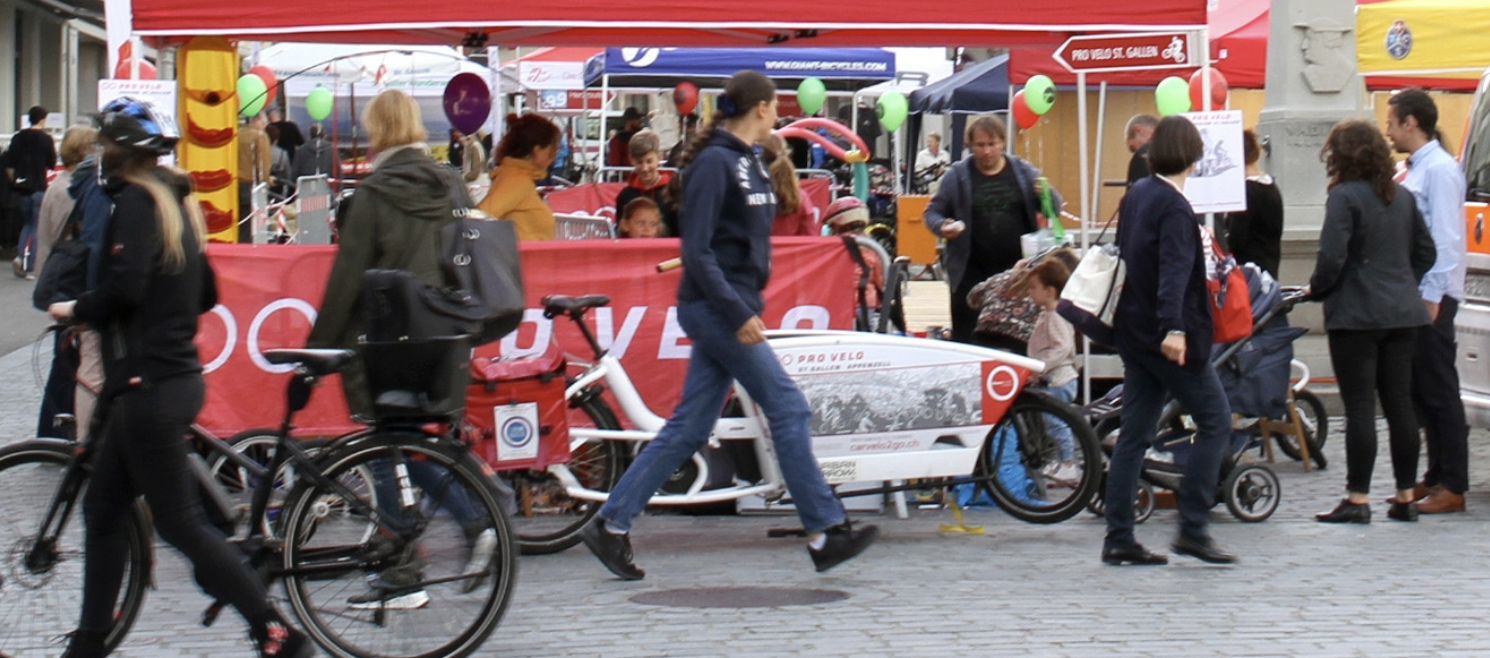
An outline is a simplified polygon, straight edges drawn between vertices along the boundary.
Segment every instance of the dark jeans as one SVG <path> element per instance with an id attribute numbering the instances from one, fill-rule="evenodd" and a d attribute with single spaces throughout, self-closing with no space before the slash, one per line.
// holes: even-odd
<path id="1" fill-rule="evenodd" d="M 1411 489 L 1415 483 L 1419 448 L 1417 426 L 1414 419 L 1410 391 L 1413 375 L 1413 350 L 1416 327 L 1379 330 L 1333 330 L 1328 332 L 1331 361 L 1346 414 L 1347 491 L 1360 494 L 1369 493 L 1373 470 L 1377 455 L 1376 404 L 1378 396 L 1389 427 L 1389 439 L 1396 490 Z"/>
<path id="2" fill-rule="evenodd" d="M 1456 353 L 1455 322 L 1459 301 L 1444 295 L 1435 322 L 1418 330 L 1413 359 L 1411 397 L 1426 440 L 1427 467 L 1422 479 L 1426 486 L 1441 485 L 1453 493 L 1464 494 L 1468 486 L 1467 421 L 1460 394 L 1460 382 L 1456 367 Z"/>
<path id="3" fill-rule="evenodd" d="M 986 272 L 974 267 L 969 262 L 969 267 L 956 288 L 952 290 L 950 304 L 951 337 L 953 341 L 965 343 L 977 343 L 973 336 L 981 309 L 971 307 L 968 303 L 967 298 L 972 289 L 998 272 Z"/>
<path id="4" fill-rule="evenodd" d="M 27 273 L 34 273 L 36 246 L 36 236 L 39 218 L 39 212 L 45 191 L 30 193 L 20 192 L 23 224 L 18 243 L 18 255 L 22 260 L 23 267 Z"/>
<path id="5" fill-rule="evenodd" d="M 1213 367 L 1208 363 L 1200 373 L 1185 369 L 1157 354 L 1133 349 L 1122 336 L 1117 345 L 1124 367 L 1124 381 L 1119 438 L 1109 462 L 1104 502 L 1107 531 L 1105 547 L 1124 547 L 1136 544 L 1134 501 L 1146 451 L 1155 439 L 1157 426 L 1167 397 L 1171 396 L 1181 403 L 1197 425 L 1193 446 L 1186 461 L 1178 496 L 1181 536 L 1200 541 L 1208 540 L 1208 518 L 1215 501 L 1217 482 L 1224 454 L 1230 443 L 1232 424 L 1229 402 Z"/>
<path id="6" fill-rule="evenodd" d="M 109 406 L 107 423 L 93 460 L 93 473 L 83 500 L 85 531 L 84 586 L 80 630 L 104 631 L 110 628 L 125 566 L 127 536 L 123 525 L 128 507 L 142 494 L 149 505 L 158 535 L 185 555 L 193 565 L 196 581 L 209 596 L 228 602 L 254 627 L 261 627 L 272 615 L 262 580 L 245 565 L 243 553 L 229 544 L 225 536 L 208 522 L 199 499 L 197 481 L 192 472 L 185 435 L 203 403 L 204 385 L 200 375 L 177 377 L 128 391 L 115 397 Z"/>
<path id="7" fill-rule="evenodd" d="M 74 424 L 74 432 L 65 432 L 56 427 L 56 415 L 61 414 L 74 414 L 74 408 L 76 384 L 76 374 L 79 364 L 79 347 L 74 338 L 74 332 L 70 331 L 57 331 L 54 335 L 54 352 L 52 364 L 44 390 L 38 422 L 37 437 L 74 438 L 80 432 Z"/>

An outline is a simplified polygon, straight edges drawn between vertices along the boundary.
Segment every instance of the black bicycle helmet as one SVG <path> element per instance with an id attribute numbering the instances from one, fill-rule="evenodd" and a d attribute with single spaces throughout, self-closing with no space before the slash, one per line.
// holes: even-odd
<path id="1" fill-rule="evenodd" d="M 103 109 L 99 119 L 101 136 L 119 144 L 150 151 L 158 155 L 171 154 L 180 138 L 175 118 L 149 99 L 125 96 L 109 102 Z"/>

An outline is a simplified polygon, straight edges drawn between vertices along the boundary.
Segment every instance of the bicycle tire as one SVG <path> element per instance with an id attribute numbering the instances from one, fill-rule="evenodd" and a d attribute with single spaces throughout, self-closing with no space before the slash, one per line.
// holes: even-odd
<path id="1" fill-rule="evenodd" d="M 212 454 L 208 464 L 208 472 L 234 503 L 240 516 L 237 536 L 247 535 L 245 525 L 257 482 L 247 470 L 236 466 L 224 455 Z M 274 449 L 278 441 L 278 433 L 270 429 L 251 429 L 237 433 L 223 441 L 235 450 L 245 455 L 261 466 L 267 467 L 273 457 Z M 265 512 L 262 530 L 266 537 L 278 537 L 277 529 L 284 501 L 296 479 L 294 475 L 295 464 L 286 463 L 282 468 L 282 474 L 275 477 L 275 491 Z M 303 440 L 301 444 L 313 456 L 330 442 L 324 439 Z"/>
<path id="2" fill-rule="evenodd" d="M 0 541 L 4 552 L 0 556 L 0 571 L 5 577 L 0 589 L 0 648 L 15 658 L 57 655 L 66 641 L 65 631 L 77 626 L 82 593 L 84 528 L 81 503 L 86 490 L 86 481 L 79 491 L 72 511 L 56 545 L 35 566 L 26 564 L 27 554 L 35 547 L 36 533 L 61 485 L 76 444 L 69 441 L 41 439 L 14 444 L 0 450 Z M 135 503 L 124 520 L 128 554 L 113 627 L 105 639 L 106 652 L 117 648 L 137 619 L 150 582 L 151 536 L 149 514 L 142 502 Z"/>
<path id="3" fill-rule="evenodd" d="M 1311 457 L 1319 468 L 1327 468 L 1327 459 L 1323 454 L 1323 447 L 1328 438 L 1329 428 L 1328 416 L 1323 403 L 1312 391 L 1304 390 L 1295 393 L 1295 400 L 1308 444 Z M 1277 433 L 1275 437 L 1279 448 L 1285 455 L 1297 461 L 1302 459 L 1302 454 L 1296 439 L 1291 434 Z"/>
<path id="4" fill-rule="evenodd" d="M 1057 523 L 1070 518 L 1089 505 L 1096 494 L 1102 473 L 1103 457 L 1099 442 L 1082 410 L 1040 392 L 1026 391 L 1017 398 L 1001 420 L 990 430 L 979 458 L 977 474 L 983 487 L 1004 512 L 1022 521 L 1041 524 Z M 1061 423 L 1070 429 L 1070 445 L 1064 447 L 1058 427 Z"/>
<path id="5" fill-rule="evenodd" d="M 517 507 L 510 518 L 522 555 L 542 555 L 564 551 L 580 542 L 579 531 L 594 518 L 602 506 L 599 502 L 581 500 L 570 497 L 556 478 L 545 469 L 499 473 L 512 487 L 516 495 Z M 571 440 L 571 459 L 566 463 L 570 473 L 590 489 L 609 492 L 619 481 L 622 468 L 622 448 L 614 441 L 579 441 Z M 591 397 L 572 409 L 585 415 L 583 420 L 570 413 L 572 422 L 589 422 L 596 429 L 621 429 L 620 424 L 608 404 L 598 397 Z"/>
<path id="6" fill-rule="evenodd" d="M 414 504 L 397 511 L 414 524 L 412 541 L 400 544 L 352 506 L 336 507 L 337 494 L 301 477 L 287 502 L 284 520 L 284 587 L 292 609 L 313 639 L 329 654 L 343 658 L 460 658 L 474 652 L 493 632 L 509 604 L 515 582 L 517 546 L 501 504 L 502 496 L 485 469 L 468 451 L 451 447 L 418 433 L 388 431 L 322 455 L 317 464 L 329 479 L 339 481 L 381 459 L 409 465 L 419 462 L 429 465 L 430 478 L 421 487 L 415 477 L 399 478 L 410 485 Z M 463 524 L 455 519 L 449 497 L 431 491 L 448 491 L 458 487 L 494 536 L 486 576 L 473 578 L 463 575 L 471 558 Z M 353 599 L 372 591 L 373 577 L 394 581 L 396 573 L 405 576 L 405 589 L 357 609 Z M 403 594 L 425 596 L 426 603 L 416 609 L 397 609 Z M 375 505 L 372 492 L 353 492 Z M 463 592 L 463 585 L 475 582 L 475 592 Z"/>

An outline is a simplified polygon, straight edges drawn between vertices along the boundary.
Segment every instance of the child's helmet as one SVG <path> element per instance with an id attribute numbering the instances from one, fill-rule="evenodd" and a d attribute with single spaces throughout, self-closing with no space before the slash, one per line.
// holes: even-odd
<path id="1" fill-rule="evenodd" d="M 861 200 L 853 196 L 843 196 L 832 202 L 828 207 L 824 216 L 824 222 L 835 235 L 863 228 L 868 225 L 870 217 L 867 205 Z"/>
<path id="2" fill-rule="evenodd" d="M 159 155 L 166 155 L 173 151 L 179 139 L 179 132 L 174 117 L 146 98 L 124 96 L 109 102 L 103 109 L 99 117 L 100 136 L 121 145 L 147 150 Z"/>

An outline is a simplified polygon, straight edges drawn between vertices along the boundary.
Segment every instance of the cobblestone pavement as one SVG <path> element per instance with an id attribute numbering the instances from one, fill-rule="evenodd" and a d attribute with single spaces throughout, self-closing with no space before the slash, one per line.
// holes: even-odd
<path id="1" fill-rule="evenodd" d="M 1272 464 L 1282 480 L 1282 504 L 1273 518 L 1259 524 L 1239 524 L 1220 505 L 1213 515 L 1215 537 L 1243 560 L 1233 568 L 1217 568 L 1179 557 L 1166 567 L 1105 567 L 1097 560 L 1104 525 L 1086 512 L 1062 524 L 1042 526 L 1018 522 L 995 510 L 971 510 L 967 520 L 987 527 L 983 536 L 939 531 L 953 517 L 947 510 L 914 510 L 909 520 L 868 516 L 884 530 L 884 539 L 860 558 L 823 575 L 814 573 L 799 539 L 768 539 L 765 530 L 792 524 L 790 517 L 657 515 L 641 519 L 636 530 L 637 561 L 649 574 L 642 582 L 617 582 L 581 547 L 553 556 L 523 558 L 514 601 L 498 631 L 476 655 L 496 657 L 718 657 L 853 656 L 859 658 L 938 656 L 1120 657 L 1478 657 L 1490 655 L 1490 541 L 1490 433 L 1473 431 L 1469 513 L 1404 524 L 1386 520 L 1384 499 L 1391 488 L 1384 441 L 1375 476 L 1375 522 L 1365 526 L 1327 526 L 1313 522 L 1312 513 L 1330 508 L 1343 491 L 1343 443 L 1337 417 L 1327 448 L 1331 469 L 1307 473 L 1292 460 Z M 252 655 L 241 623 L 227 614 L 216 628 L 202 629 L 195 621 L 208 602 L 175 552 L 163 546 L 158 550 L 157 583 L 133 632 L 117 656 L 146 657 Z M 824 590 L 846 595 L 839 601 L 806 605 L 702 608 L 641 603 L 635 597 L 667 597 L 672 589 L 761 587 Z M 11 393 L 0 400 L 1 444 L 17 440 L 32 429 L 37 399 L 29 348 L 0 357 L 0 375 Z M 1175 512 L 1162 510 L 1138 530 L 1140 539 L 1156 550 L 1165 548 L 1175 529 Z"/>

